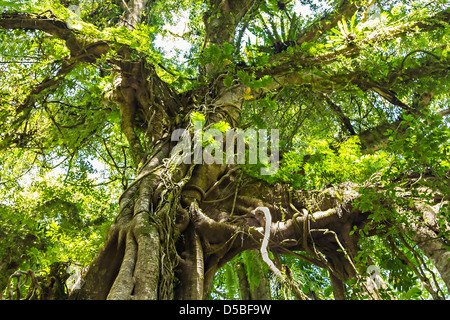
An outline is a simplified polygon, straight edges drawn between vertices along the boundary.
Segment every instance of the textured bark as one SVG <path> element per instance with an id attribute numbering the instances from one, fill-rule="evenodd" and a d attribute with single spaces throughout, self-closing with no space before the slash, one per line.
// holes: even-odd
<path id="1" fill-rule="evenodd" d="M 417 219 L 411 218 L 408 226 L 403 226 L 405 233 L 410 235 L 412 239 L 433 264 L 438 271 L 447 288 L 450 293 L 450 252 L 448 249 L 448 241 L 445 237 L 440 235 L 443 231 L 447 233 L 450 229 L 448 222 L 444 225 L 439 225 L 438 221 L 439 211 L 448 202 L 442 202 L 434 206 L 431 206 L 427 204 L 420 203 L 416 203 L 416 211 L 421 214 L 421 218 L 418 222 Z"/>
<path id="2" fill-rule="evenodd" d="M 182 300 L 200 300 L 204 298 L 204 275 L 203 248 L 200 239 L 193 226 L 191 225 L 184 233 L 184 241 L 185 247 L 180 256 L 180 260 L 178 269 L 181 270 L 177 276 L 179 281 L 175 288 L 175 298 Z"/>
<path id="3" fill-rule="evenodd" d="M 441 276 L 442 279 L 446 285 L 448 290 L 450 291 L 450 252 L 447 248 L 449 246 L 444 245 L 443 241 L 437 238 L 435 234 L 431 234 L 429 231 L 421 229 L 422 230 L 417 230 L 417 235 L 414 239 L 421 250 L 430 260 L 436 268 Z"/>
<path id="4" fill-rule="evenodd" d="M 255 277 L 260 281 L 257 283 L 252 283 L 252 278 L 256 278 L 250 275 L 247 267 L 244 262 L 245 261 L 240 261 L 237 266 L 237 270 L 239 281 L 239 287 L 241 295 L 241 300 L 270 300 L 271 298 L 270 286 L 268 277 L 261 265 L 261 261 L 254 262 L 254 267 L 253 272 L 258 272 L 258 275 Z M 259 255 L 259 253 L 256 249 L 251 252 L 255 255 Z"/>
<path id="5" fill-rule="evenodd" d="M 209 0 L 209 8 L 205 13 L 203 17 L 205 28 L 205 38 L 203 46 L 203 49 L 207 48 L 213 45 L 220 47 L 225 43 L 232 44 L 234 41 L 236 27 L 249 10 L 258 1 L 252 0 Z M 207 76 L 212 79 L 224 70 L 224 65 L 210 63 L 205 66 Z"/>
<path id="6" fill-rule="evenodd" d="M 353 1 L 349 0 L 344 0 L 339 2 L 340 4 L 334 11 L 326 14 L 310 26 L 300 34 L 297 39 L 297 43 L 300 45 L 305 42 L 312 42 L 318 38 L 319 38 L 321 34 L 325 33 L 333 28 L 337 26 L 338 22 L 343 19 L 345 20 L 349 19 L 352 15 L 356 13 L 358 9 L 357 3 Z"/>
<path id="7" fill-rule="evenodd" d="M 343 282 L 332 274 L 331 272 L 330 274 L 330 279 L 332 287 L 335 300 L 346 300 L 345 290 L 345 286 Z"/>

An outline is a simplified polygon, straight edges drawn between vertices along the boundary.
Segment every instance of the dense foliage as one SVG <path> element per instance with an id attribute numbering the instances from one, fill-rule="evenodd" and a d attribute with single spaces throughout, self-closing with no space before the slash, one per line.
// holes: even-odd
<path id="1" fill-rule="evenodd" d="M 28 0 L 0 2 L 0 20 L 6 21 L 18 13 L 70 22 L 75 34 L 88 44 L 79 52 L 55 31 L 12 28 L 0 23 L 0 285 L 5 299 L 9 294 L 5 287 L 14 288 L 9 276 L 17 270 L 49 271 L 58 262 L 87 267 L 100 249 L 119 209 L 119 195 L 133 183 L 137 169 L 143 166 L 130 137 L 124 129 L 124 114 L 112 96 L 117 84 L 116 72 L 122 46 L 130 48 L 127 58 L 153 66 L 158 77 L 182 97 L 200 89 L 208 95 L 215 90 L 231 90 L 245 84 L 240 122 L 242 128 L 276 128 L 280 130 L 280 168 L 274 176 L 260 176 L 261 164 L 240 166 L 244 173 L 272 184 L 289 184 L 294 190 L 323 191 L 343 183 L 356 183 L 361 196 L 356 202 L 360 209 L 371 213 L 371 222 L 359 231 L 361 252 L 354 260 L 363 275 L 368 264 L 378 266 L 383 283 L 381 299 L 449 299 L 449 293 L 436 268 L 402 227 L 413 219 L 420 220 L 419 213 L 410 209 L 418 199 L 431 206 L 442 203 L 433 223 L 439 227 L 438 238 L 450 239 L 449 216 L 450 129 L 448 115 L 450 84 L 448 75 L 450 26 L 448 1 L 362 1 L 358 10 L 348 16 L 345 11 L 334 21 L 331 14 L 343 1 L 255 1 L 236 27 L 234 37 L 220 43 L 208 42 L 208 12 L 214 12 L 214 1 L 149 1 L 142 18 L 131 30 L 127 25 L 127 13 L 118 1 L 83 0 L 73 1 Z M 272 299 L 294 299 L 299 297 L 276 277 L 263 262 L 257 250 L 248 250 L 238 254 L 215 274 L 210 298 L 215 299 L 250 299 L 260 286 L 265 286 Z M 308 254 L 287 251 L 271 256 L 311 299 L 334 299 L 332 285 L 326 270 L 301 258 Z M 135 119 L 146 118 L 148 127 L 135 125 L 137 139 L 150 150 L 158 127 L 150 128 L 149 114 L 135 115 Z M 368 299 L 361 285 L 362 278 L 356 277 L 345 282 L 348 299 Z M 308 27 L 319 21 L 325 15 L 322 37 L 306 39 Z M 160 121 L 171 129 L 197 113 L 179 113 L 173 125 Z M 215 126 L 223 132 L 237 124 L 222 121 Z M 197 117 L 207 113 L 205 105 L 198 101 Z M 67 8 L 77 5 L 80 16 Z M 108 49 L 100 48 L 103 42 L 108 44 Z M 296 71 L 296 77 L 285 76 Z M 391 221 L 382 226 L 379 221 Z"/>

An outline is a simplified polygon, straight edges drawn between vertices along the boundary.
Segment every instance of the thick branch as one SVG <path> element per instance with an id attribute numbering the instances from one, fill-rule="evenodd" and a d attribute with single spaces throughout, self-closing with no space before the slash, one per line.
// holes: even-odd
<path id="1" fill-rule="evenodd" d="M 26 13 L 2 13 L 0 16 L 0 27 L 6 29 L 39 30 L 43 31 L 65 41 L 68 48 L 71 52 L 72 57 L 84 62 L 93 62 L 102 55 L 107 53 L 109 49 L 109 45 L 105 41 L 94 39 L 90 39 L 85 36 L 78 33 L 74 30 L 68 28 L 67 23 L 50 14 L 50 16 Z"/>
<path id="2" fill-rule="evenodd" d="M 364 38 L 359 40 L 355 40 L 352 45 L 348 45 L 341 49 L 327 54 L 312 56 L 307 56 L 300 53 L 292 56 L 288 53 L 279 54 L 273 57 L 271 62 L 273 66 L 263 69 L 256 74 L 260 77 L 267 75 L 280 77 L 283 74 L 284 79 L 277 79 L 272 86 L 276 87 L 303 84 L 302 76 L 305 72 L 297 71 L 330 64 L 342 58 L 347 58 L 354 57 L 360 54 L 362 48 L 368 45 L 372 46 L 376 44 L 383 43 L 409 33 L 415 33 L 435 30 L 444 26 L 444 22 L 450 20 L 450 8 L 431 17 L 416 21 L 412 21 L 375 30 L 371 34 Z"/>
<path id="3" fill-rule="evenodd" d="M 33 88 L 26 98 L 16 107 L 16 117 L 12 123 L 9 131 L 6 135 L 2 140 L 0 144 L 0 150 L 9 146 L 9 144 L 14 143 L 14 138 L 18 130 L 23 123 L 30 117 L 31 111 L 36 100 L 36 95 L 40 94 L 48 90 L 55 88 L 63 80 L 65 76 L 77 66 L 78 62 L 70 58 L 63 60 L 61 67 L 55 76 L 47 77 L 43 81 Z"/>
<path id="4" fill-rule="evenodd" d="M 24 113 L 15 122 L 19 124 L 26 120 L 28 113 L 24 112 L 30 108 L 35 95 L 49 89 L 56 87 L 66 74 L 72 70 L 79 62 L 85 62 L 94 63 L 111 49 L 116 48 L 118 58 L 111 58 L 107 60 L 116 66 L 117 73 L 112 91 L 105 92 L 105 100 L 117 103 L 120 107 L 123 132 L 130 144 L 136 167 L 148 151 L 141 143 L 135 129 L 139 127 L 146 130 L 148 139 L 153 142 L 164 134 L 164 125 L 170 124 L 170 119 L 176 116 L 181 105 L 177 95 L 170 86 L 158 77 L 153 66 L 148 64 L 145 59 L 136 59 L 132 57 L 132 49 L 126 45 L 113 43 L 89 37 L 75 30 L 68 28 L 67 24 L 50 13 L 42 14 L 14 13 L 2 13 L 0 17 L 0 27 L 7 29 L 40 30 L 65 41 L 71 54 L 56 76 L 46 79 L 32 91 L 29 97 L 18 108 L 17 113 Z M 142 14 L 144 9 L 153 1 L 132 0 L 127 3 L 132 6 L 128 15 L 134 16 L 138 13 Z M 4 140 L 9 143 L 14 137 L 14 132 Z"/>
<path id="5" fill-rule="evenodd" d="M 356 133 L 354 129 L 348 116 L 345 115 L 341 108 L 332 101 L 329 97 L 325 96 L 325 100 L 341 122 L 343 126 L 351 135 L 355 135 Z"/>

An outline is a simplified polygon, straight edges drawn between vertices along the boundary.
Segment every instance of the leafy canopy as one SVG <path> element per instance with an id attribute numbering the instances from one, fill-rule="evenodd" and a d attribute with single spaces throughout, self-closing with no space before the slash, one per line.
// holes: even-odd
<path id="1" fill-rule="evenodd" d="M 156 68 L 157 75 L 181 94 L 209 84 L 201 69 L 212 63 L 224 72 L 215 82 L 230 89 L 237 85 L 246 85 L 240 123 L 244 127 L 280 129 L 282 158 L 280 168 L 276 176 L 260 176 L 258 167 L 244 166 L 246 172 L 272 183 L 285 182 L 299 189 L 320 189 L 327 185 L 348 181 L 363 183 L 377 178 L 386 188 L 380 193 L 367 195 L 360 205 L 374 212 L 374 219 L 382 219 L 384 215 L 401 215 L 397 212 L 378 212 L 377 202 L 381 199 L 398 200 L 396 179 L 407 173 L 425 174 L 431 170 L 438 178 L 434 187 L 447 190 L 450 154 L 448 118 L 437 115 L 449 102 L 449 78 L 443 74 L 449 58 L 449 21 L 439 21 L 440 28 L 421 32 L 419 22 L 430 23 L 430 18 L 448 9 L 448 1 L 377 1 L 376 9 L 366 12 L 359 11 L 341 20 L 320 38 L 296 44 L 299 33 L 335 7 L 337 1 L 287 1 L 282 11 L 278 0 L 261 1 L 237 26 L 233 43 L 205 44 L 204 11 L 212 9 L 205 1 L 156 1 L 145 13 L 145 18 L 131 30 L 120 23 L 124 11 L 116 1 L 96 1 L 2 0 L 0 6 L 1 11 L 48 15 L 64 21 L 72 20 L 77 34 L 112 44 L 110 50 L 95 61 L 72 61 L 66 42 L 42 31 L 0 29 L 0 182 L 1 286 L 6 282 L 5 270 L 48 267 L 51 262 L 70 259 L 86 265 L 92 259 L 112 218 L 119 192 L 132 182 L 134 170 L 130 148 L 121 129 L 121 115 L 117 105 L 108 101 L 108 94 L 115 87 L 113 61 L 121 44 L 132 48 L 132 59 L 143 58 Z M 377 240 L 366 238 L 361 245 L 371 252 L 370 258 L 385 271 L 382 275 L 389 285 L 389 293 L 399 298 L 428 298 L 428 294 L 411 268 L 395 259 L 396 253 L 383 240 L 395 243 L 418 268 L 429 268 L 429 262 L 418 263 L 414 252 L 408 251 L 410 244 L 389 233 Z M 238 276 L 233 266 L 243 262 L 254 285 L 260 281 L 249 253 L 243 253 L 225 267 L 216 278 L 219 289 L 216 297 L 238 298 Z M 330 282 L 317 282 L 314 276 L 321 270 L 283 255 L 282 260 L 304 284 L 327 299 L 331 296 Z M 390 146 L 368 153 L 361 139 L 363 132 L 402 119 L 397 125 L 381 132 L 390 142 Z M 302 87 L 297 79 L 290 84 L 277 87 L 280 80 L 267 70 L 305 71 L 304 81 L 314 79 Z M 414 118 L 404 105 L 414 105 L 423 94 L 433 94 L 423 118 Z M 81 16 L 77 17 L 67 8 L 71 4 L 79 5 Z M 146 140 L 145 128 L 136 128 L 139 139 Z M 430 196 L 413 187 L 414 194 L 425 199 Z M 218 129 L 226 131 L 230 123 L 216 123 Z M 350 283 L 355 298 L 359 298 L 356 283 Z M 441 214 L 440 225 L 448 222 L 448 215 Z M 170 42 L 181 43 L 183 47 L 170 47 Z M 203 114 L 192 114 L 192 119 L 202 119 Z M 356 47 L 359 54 L 350 54 Z M 273 297 L 283 297 L 278 291 Z M 16 112 L 23 105 L 23 113 Z"/>

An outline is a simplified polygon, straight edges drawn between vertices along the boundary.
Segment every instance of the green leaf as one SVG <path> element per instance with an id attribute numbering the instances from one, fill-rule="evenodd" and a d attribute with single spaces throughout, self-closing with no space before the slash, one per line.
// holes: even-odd
<path id="1" fill-rule="evenodd" d="M 237 75 L 241 81 L 243 85 L 249 85 L 251 81 L 251 77 L 248 72 L 241 70 L 240 69 L 237 73 Z"/>
<path id="2" fill-rule="evenodd" d="M 204 114 L 195 111 L 190 114 L 190 118 L 192 123 L 198 122 L 202 122 L 202 125 L 204 125 L 206 121 L 205 116 Z"/>
<path id="3" fill-rule="evenodd" d="M 230 128 L 230 124 L 226 122 L 222 121 L 220 121 L 211 126 L 211 128 L 216 129 L 217 129 L 223 133 L 224 133 Z"/>
<path id="4" fill-rule="evenodd" d="M 233 76 L 232 76 L 228 74 L 229 75 L 226 75 L 223 81 L 224 85 L 227 87 L 231 87 L 233 84 L 234 79 Z"/>
<path id="5" fill-rule="evenodd" d="M 226 42 L 227 43 L 224 43 L 222 47 L 223 53 L 223 58 L 232 59 L 233 59 L 234 46 L 233 45 Z"/>

